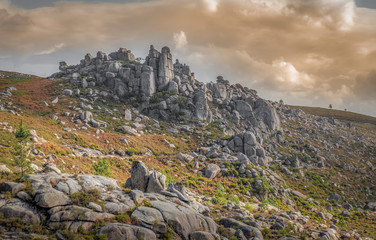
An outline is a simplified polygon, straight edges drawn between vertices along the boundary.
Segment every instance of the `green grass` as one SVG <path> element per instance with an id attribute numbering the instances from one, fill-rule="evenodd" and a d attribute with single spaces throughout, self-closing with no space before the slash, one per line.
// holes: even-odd
<path id="1" fill-rule="evenodd" d="M 376 118 L 371 116 L 361 114 L 348 111 L 339 110 L 316 107 L 300 106 L 294 106 L 290 105 L 289 107 L 293 109 L 300 109 L 307 113 L 314 115 L 322 116 L 327 117 L 332 117 L 336 119 L 354 122 L 365 123 L 373 124 L 376 125 Z"/>
<path id="2" fill-rule="evenodd" d="M 10 72 L 0 71 L 0 85 L 5 84 L 10 84 L 21 83 L 29 81 L 38 77 L 31 75 L 27 75 L 19 73 Z"/>

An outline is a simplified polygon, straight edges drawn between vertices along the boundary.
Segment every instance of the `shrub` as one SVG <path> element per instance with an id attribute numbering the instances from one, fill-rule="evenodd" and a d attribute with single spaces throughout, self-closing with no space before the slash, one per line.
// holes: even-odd
<path id="1" fill-rule="evenodd" d="M 269 203 L 267 199 L 264 199 L 261 204 L 260 208 L 260 212 L 261 211 L 263 212 L 267 210 Z"/>
<path id="2" fill-rule="evenodd" d="M 152 204 L 148 201 L 144 201 L 143 204 L 144 206 L 148 207 L 152 207 Z"/>
<path id="3" fill-rule="evenodd" d="M 30 148 L 28 145 L 28 139 L 30 135 L 30 133 L 28 129 L 23 125 L 23 121 L 22 118 L 18 128 L 15 133 L 15 136 L 18 141 L 18 142 L 14 147 L 17 156 L 15 159 L 15 165 L 21 169 L 21 176 L 25 175 L 24 174 L 25 169 L 31 164 L 31 161 L 27 159 L 30 153 Z"/>
<path id="4" fill-rule="evenodd" d="M 127 214 L 118 214 L 120 215 L 116 215 L 115 220 L 116 218 L 116 221 L 123 223 L 125 223 L 130 224 L 132 221 L 131 217 Z"/>
<path id="5" fill-rule="evenodd" d="M 126 153 L 130 156 L 132 156 L 136 154 L 137 153 L 136 149 L 132 148 L 128 148 L 126 151 Z"/>
<path id="6" fill-rule="evenodd" d="M 253 212 L 253 208 L 252 205 L 251 205 L 248 203 L 246 203 L 245 207 L 249 212 Z"/>
<path id="7" fill-rule="evenodd" d="M 94 202 L 100 199 L 99 191 L 97 189 L 93 189 L 86 192 L 78 192 L 71 194 L 70 198 L 72 202 L 73 205 L 83 206 L 86 207 L 90 202 Z"/>
<path id="8" fill-rule="evenodd" d="M 176 100 L 176 102 L 179 106 L 181 108 L 185 108 L 189 107 L 187 105 L 187 97 L 179 95 Z"/>
<path id="9" fill-rule="evenodd" d="M 227 195 L 224 187 L 221 183 L 218 183 L 217 185 L 216 196 L 219 197 L 225 197 Z"/>
<path id="10" fill-rule="evenodd" d="M 237 196 L 233 194 L 230 195 L 230 200 L 235 203 L 238 204 L 240 203 L 238 196 Z"/>
<path id="11" fill-rule="evenodd" d="M 235 122 L 233 116 L 228 116 L 227 119 L 227 126 L 228 128 L 232 128 L 234 126 Z"/>
<path id="12" fill-rule="evenodd" d="M 262 234 L 264 238 L 269 238 L 267 237 L 271 234 L 271 230 L 269 228 L 265 227 L 264 227 L 261 232 L 262 232 Z"/>
<path id="13" fill-rule="evenodd" d="M 228 202 L 226 198 L 225 198 L 227 195 L 226 191 L 224 187 L 221 183 L 218 183 L 217 185 L 216 196 L 211 199 L 212 203 L 215 204 L 226 205 Z"/>
<path id="14" fill-rule="evenodd" d="M 110 176 L 111 174 L 111 172 L 109 168 L 109 162 L 108 164 L 107 160 L 101 159 L 99 159 L 98 163 L 93 163 L 93 167 L 95 171 L 95 173 L 93 174 L 105 176 Z"/>
<path id="15" fill-rule="evenodd" d="M 233 139 L 233 136 L 229 135 L 225 135 L 223 136 L 219 139 L 224 140 L 225 140 L 229 141 Z"/>

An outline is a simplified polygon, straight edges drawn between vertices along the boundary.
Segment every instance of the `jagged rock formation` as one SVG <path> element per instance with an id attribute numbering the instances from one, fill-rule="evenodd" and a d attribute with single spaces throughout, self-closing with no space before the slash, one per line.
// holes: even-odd
<path id="1" fill-rule="evenodd" d="M 76 88 L 85 88 L 99 86 L 105 86 L 108 91 L 94 92 L 90 89 L 90 97 L 94 102 L 99 96 L 108 97 L 128 103 L 137 103 L 142 112 L 156 119 L 165 120 L 183 119 L 208 122 L 230 119 L 237 125 L 242 124 L 244 128 L 251 127 L 265 133 L 271 130 L 278 130 L 280 126 L 279 118 L 272 103 L 258 97 L 256 91 L 249 89 L 238 84 L 233 85 L 219 76 L 216 83 L 211 82 L 206 84 L 198 81 L 188 65 L 182 64 L 178 60 L 173 64 L 173 59 L 169 47 L 163 47 L 160 53 L 152 45 L 143 64 L 136 62 L 132 53 L 124 48 L 120 48 L 117 52 L 112 53 L 108 56 L 102 52 L 98 52 L 95 58 L 88 53 L 78 66 L 67 66 L 65 62 L 60 63 L 60 72 L 50 77 L 67 77 Z M 73 95 L 73 91 L 68 89 L 62 92 L 67 95 Z"/>

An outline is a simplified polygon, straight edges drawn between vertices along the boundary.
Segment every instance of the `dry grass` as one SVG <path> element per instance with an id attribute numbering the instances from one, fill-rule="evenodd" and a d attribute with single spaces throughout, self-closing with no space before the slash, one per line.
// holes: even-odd
<path id="1" fill-rule="evenodd" d="M 376 125 L 376 118 L 371 116 L 356 113 L 348 111 L 345 111 L 333 109 L 329 109 L 317 107 L 299 106 L 294 106 L 290 105 L 289 107 L 293 109 L 300 109 L 307 113 L 314 115 L 322 116 L 327 117 L 333 117 L 333 118 L 347 121 L 363 123 L 367 123 L 371 124 Z"/>

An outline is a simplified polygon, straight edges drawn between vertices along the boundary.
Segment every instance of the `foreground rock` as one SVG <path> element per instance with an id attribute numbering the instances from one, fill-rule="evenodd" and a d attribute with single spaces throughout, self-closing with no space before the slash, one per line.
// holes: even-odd
<path id="1" fill-rule="evenodd" d="M 146 239 L 155 240 L 157 239 L 156 234 L 152 231 L 148 229 L 145 228 L 132 225 L 117 223 L 111 223 L 103 227 L 98 230 L 98 234 L 103 234 L 107 236 L 108 240 L 130 239 Z"/>
<path id="2" fill-rule="evenodd" d="M 252 237 L 257 238 L 261 240 L 263 240 L 263 236 L 260 230 L 254 227 L 247 225 L 246 224 L 241 222 L 234 219 L 228 218 L 224 218 L 220 220 L 220 224 L 221 224 L 225 227 L 237 229 L 240 229 L 247 238 L 251 238 Z"/>
<path id="3" fill-rule="evenodd" d="M 135 161 L 132 166 L 130 182 L 132 187 L 139 190 L 133 190 L 129 193 L 123 192 L 114 179 L 95 175 L 82 175 L 74 176 L 63 174 L 51 163 L 46 164 L 42 172 L 24 176 L 30 183 L 33 192 L 24 192 L 25 185 L 17 183 L 8 182 L 2 183 L 1 188 L 3 192 L 11 192 L 18 195 L 8 200 L 0 199 L 0 213 L 5 217 L 11 219 L 18 218 L 28 225 L 35 224 L 42 224 L 51 231 L 58 231 L 63 227 L 74 233 L 82 231 L 89 232 L 96 230 L 97 234 L 104 234 L 110 239 L 157 239 L 168 232 L 177 238 L 189 240 L 191 235 L 195 236 L 204 235 L 206 231 L 210 236 L 217 236 L 217 225 L 212 219 L 200 213 L 207 210 L 196 201 L 188 198 L 185 188 L 178 184 L 172 184 L 166 192 L 164 184 L 165 180 L 164 176 L 158 172 L 148 169 L 143 162 Z M 123 216 L 131 212 L 130 217 L 138 224 L 112 223 L 118 214 Z M 94 229 L 98 222 L 102 222 L 104 227 Z"/>
<path id="4" fill-rule="evenodd" d="M 165 189 L 165 185 L 166 177 L 159 172 L 153 170 L 149 170 L 146 165 L 142 162 L 138 161 L 134 161 L 132 165 L 131 172 L 131 178 L 128 179 L 126 183 L 126 187 L 128 187 L 132 189 L 137 189 L 142 191 L 143 192 L 154 193 L 152 192 L 159 193 Z"/>

